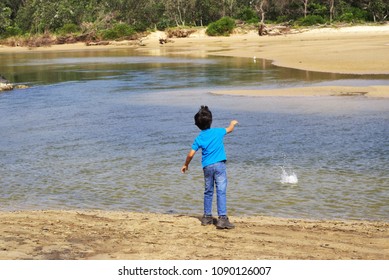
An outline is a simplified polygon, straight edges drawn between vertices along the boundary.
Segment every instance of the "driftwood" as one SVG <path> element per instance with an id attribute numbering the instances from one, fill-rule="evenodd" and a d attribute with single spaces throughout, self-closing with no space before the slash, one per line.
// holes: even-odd
<path id="1" fill-rule="evenodd" d="M 86 46 L 101 46 L 108 45 L 111 43 L 108 41 L 99 41 L 97 42 L 86 42 Z"/>
<path id="2" fill-rule="evenodd" d="M 261 36 L 267 35 L 270 36 L 284 35 L 286 34 L 297 33 L 292 31 L 290 27 L 290 26 L 279 25 L 275 26 L 267 26 L 263 24 L 260 24 L 258 28 L 258 35 Z"/>
<path id="3" fill-rule="evenodd" d="M 196 32 L 196 30 L 194 29 L 177 29 L 173 28 L 171 29 L 167 29 L 166 32 L 168 38 L 186 38 L 190 36 L 192 34 Z"/>

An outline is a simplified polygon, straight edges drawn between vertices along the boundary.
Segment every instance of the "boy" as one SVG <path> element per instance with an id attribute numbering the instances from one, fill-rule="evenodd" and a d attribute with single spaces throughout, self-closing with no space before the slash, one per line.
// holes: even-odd
<path id="1" fill-rule="evenodd" d="M 192 148 L 188 154 L 185 163 L 181 169 L 182 174 L 186 172 L 190 163 L 198 149 L 202 148 L 202 164 L 205 182 L 204 201 L 204 214 L 201 221 L 201 225 L 209 225 L 213 224 L 212 211 L 212 205 L 214 189 L 214 185 L 216 185 L 217 199 L 218 220 L 216 226 L 217 229 L 231 229 L 235 227 L 229 220 L 227 216 L 226 197 L 227 182 L 226 165 L 226 156 L 223 141 L 224 136 L 233 131 L 238 121 L 233 120 L 227 128 L 211 128 L 212 118 L 212 114 L 207 106 L 201 106 L 200 110 L 194 115 L 195 124 L 201 131 L 193 143 Z"/>

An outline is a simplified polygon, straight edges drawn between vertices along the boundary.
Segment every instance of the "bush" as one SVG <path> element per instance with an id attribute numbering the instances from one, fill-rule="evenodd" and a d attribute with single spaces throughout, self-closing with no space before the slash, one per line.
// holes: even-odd
<path id="1" fill-rule="evenodd" d="M 343 13 L 339 18 L 340 21 L 347 22 L 351 22 L 349 23 L 356 22 L 364 22 L 367 18 L 367 12 L 357 8 L 349 8 L 347 12 Z"/>
<path id="2" fill-rule="evenodd" d="M 6 38 L 11 37 L 18 36 L 22 35 L 23 32 L 22 31 L 20 28 L 12 26 L 9 26 L 5 28 L 5 32 L 2 34 L 0 34 L 0 38 Z"/>
<path id="3" fill-rule="evenodd" d="M 229 36 L 232 32 L 235 26 L 235 22 L 232 18 L 228 17 L 224 17 L 219 20 L 210 24 L 206 30 L 207 35 L 212 36 Z"/>
<path id="4" fill-rule="evenodd" d="M 326 22 L 324 18 L 320 16 L 316 15 L 309 15 L 304 18 L 301 18 L 296 21 L 297 24 L 303 26 L 310 26 L 319 24 L 323 24 Z"/>
<path id="5" fill-rule="evenodd" d="M 259 19 L 257 13 L 251 8 L 247 7 L 245 8 L 239 12 L 238 17 L 238 19 L 242 20 L 249 23 L 257 23 Z"/>
<path id="6" fill-rule="evenodd" d="M 65 24 L 62 28 L 61 27 L 58 31 L 59 34 L 64 35 L 68 34 L 75 33 L 79 32 L 81 29 L 79 26 L 73 23 L 67 23 L 69 24 Z"/>
<path id="7" fill-rule="evenodd" d="M 119 23 L 115 25 L 110 29 L 103 30 L 101 33 L 102 38 L 105 40 L 111 40 L 127 38 L 135 34 L 136 33 L 134 29 L 130 26 L 126 24 L 122 23 Z"/>
<path id="8" fill-rule="evenodd" d="M 166 18 L 162 18 L 156 25 L 156 29 L 160 31 L 164 31 L 165 30 L 171 26 L 173 26 L 173 24 L 170 20 Z"/>
<path id="9" fill-rule="evenodd" d="M 284 15 L 285 16 L 278 16 L 276 20 L 276 23 L 282 23 L 289 22 L 290 18 L 289 20 L 289 17 Z"/>

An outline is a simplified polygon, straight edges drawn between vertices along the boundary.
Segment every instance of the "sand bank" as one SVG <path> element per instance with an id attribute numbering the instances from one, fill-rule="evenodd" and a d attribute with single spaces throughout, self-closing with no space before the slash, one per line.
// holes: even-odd
<path id="1" fill-rule="evenodd" d="M 0 212 L 0 259 L 170 259 L 194 260 L 199 259 L 241 259 L 245 260 L 270 259 L 389 259 L 389 223 L 358 221 L 315 221 L 261 217 L 230 217 L 237 227 L 232 230 L 218 230 L 213 226 L 200 226 L 199 217 L 194 216 L 120 212 L 87 211 L 24 211 L 20 212 Z"/>
<path id="2" fill-rule="evenodd" d="M 389 98 L 389 86 L 375 86 L 361 87 L 339 86 L 321 86 L 319 87 L 304 87 L 288 88 L 284 88 L 261 90 L 230 90 L 212 91 L 213 94 L 231 95 L 254 96 L 346 96 L 350 97 L 361 96 L 370 97 Z"/>
<path id="3" fill-rule="evenodd" d="M 188 38 L 173 39 L 168 43 L 163 45 L 159 44 L 159 39 L 167 37 L 164 32 L 156 32 L 152 33 L 140 41 L 132 41 L 112 42 L 108 45 L 100 46 L 87 46 L 83 43 L 60 45 L 30 49 L 23 47 L 10 47 L 0 46 L 0 53 L 63 51 L 110 49 L 121 48 L 133 48 L 148 55 L 174 55 L 200 57 L 215 56 L 225 56 L 242 57 L 271 60 L 276 65 L 296 69 L 323 72 L 357 74 L 389 74 L 389 48 L 389 24 L 375 26 L 355 26 L 351 27 L 310 29 L 301 30 L 297 33 L 277 36 L 259 36 L 253 31 L 242 34 L 235 34 L 229 37 L 208 37 L 203 28 Z M 342 96 L 351 95 L 362 95 L 370 97 L 389 97 L 388 85 L 369 87 L 315 87 L 283 90 L 245 91 L 234 92 L 230 91 L 216 92 L 225 94 L 287 96 L 311 96 L 338 95 Z"/>
<path id="4" fill-rule="evenodd" d="M 112 42 L 106 46 L 87 46 L 83 43 L 56 45 L 31 49 L 24 47 L 9 47 L 0 45 L 0 53 L 56 51 L 90 50 L 120 48 L 134 48 L 152 55 L 159 55 L 176 54 L 203 57 L 211 55 L 258 58 L 272 60 L 275 65 L 303 70 L 338 73 L 367 74 L 389 74 L 389 64 L 385 62 L 389 60 L 389 24 L 375 26 L 359 26 L 336 28 L 304 29 L 296 33 L 277 36 L 258 36 L 256 32 L 252 31 L 244 34 L 240 33 L 227 37 L 208 37 L 203 28 L 188 38 L 180 38 L 163 45 L 159 45 L 159 38 L 166 38 L 165 32 L 154 32 L 140 41 L 130 41 Z"/>
<path id="5" fill-rule="evenodd" d="M 272 60 L 275 65 L 297 69 L 313 71 L 339 73 L 366 74 L 389 74 L 389 64 L 384 62 L 389 61 L 389 24 L 377 26 L 360 26 L 337 28 L 328 28 L 304 30 L 300 33 L 277 36 L 258 36 L 255 31 L 244 34 L 236 34 L 229 37 L 208 37 L 202 32 L 197 33 L 188 38 L 176 39 L 171 43 L 161 46 L 156 46 L 157 38 L 163 36 L 162 34 L 152 34 L 145 40 L 143 49 L 158 55 L 168 52 L 198 56 L 216 55 L 225 56 L 259 58 Z"/>

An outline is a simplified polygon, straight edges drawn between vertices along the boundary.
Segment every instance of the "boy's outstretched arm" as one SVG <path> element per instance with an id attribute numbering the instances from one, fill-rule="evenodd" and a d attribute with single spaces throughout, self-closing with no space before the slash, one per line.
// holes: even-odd
<path id="1" fill-rule="evenodd" d="M 229 123 L 231 124 L 226 128 L 227 133 L 231 133 L 234 129 L 236 124 L 237 126 L 238 122 L 237 120 L 233 120 Z"/>
<path id="2" fill-rule="evenodd" d="M 190 151 L 187 156 L 186 159 L 185 163 L 181 169 L 181 172 L 184 173 L 188 170 L 189 165 L 194 156 L 196 152 L 195 150 L 190 150 Z"/>

